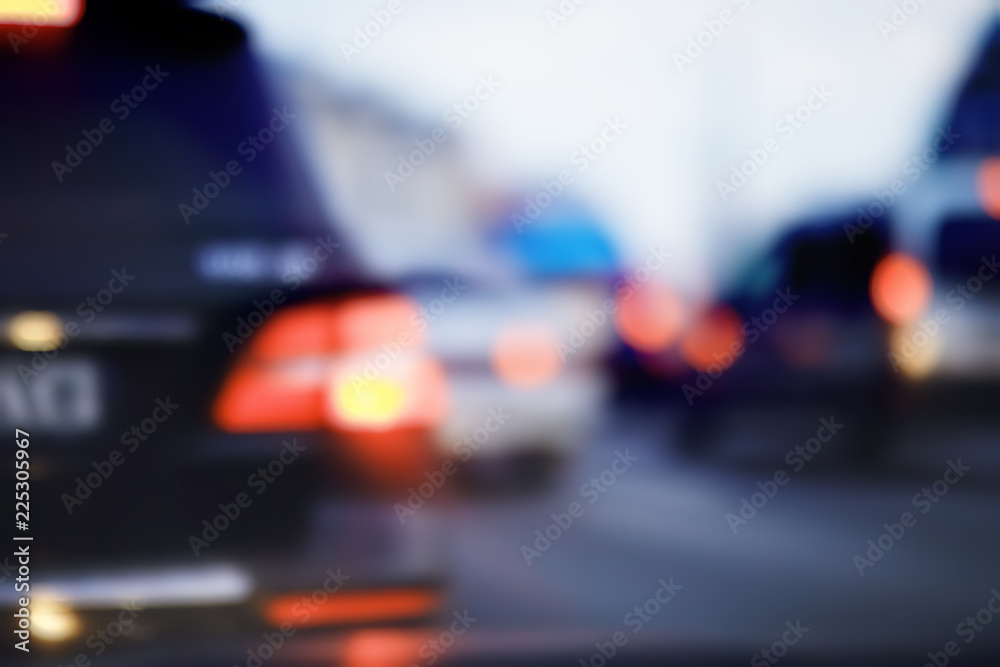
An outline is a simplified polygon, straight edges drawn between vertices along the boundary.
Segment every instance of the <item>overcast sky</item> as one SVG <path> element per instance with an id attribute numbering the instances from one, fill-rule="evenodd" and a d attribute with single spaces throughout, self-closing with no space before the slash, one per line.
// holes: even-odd
<path id="1" fill-rule="evenodd" d="M 482 172 L 521 186 L 541 181 L 566 167 L 578 145 L 597 136 L 607 119 L 619 117 L 629 125 L 617 142 L 577 180 L 575 194 L 594 208 L 613 229 L 628 258 L 640 259 L 649 243 L 663 243 L 675 251 L 682 283 L 703 284 L 726 257 L 766 241 L 778 226 L 821 204 L 863 198 L 895 177 L 906 156 L 923 147 L 936 128 L 996 9 L 991 0 L 928 0 L 891 31 L 893 0 L 841 0 L 823 3 L 794 0 L 725 0 L 678 2 L 643 0 L 587 0 L 564 21 L 551 25 L 560 0 L 400 0 L 399 11 L 369 45 L 347 57 L 342 48 L 389 0 L 244 0 L 232 14 L 249 27 L 256 45 L 268 56 L 307 64 L 338 84 L 374 89 L 406 114 L 433 122 L 452 104 L 473 92 L 480 76 L 492 75 L 502 86 L 461 129 L 471 149 L 469 157 Z M 715 184 L 770 137 L 780 148 L 748 183 L 723 202 Z M 820 88 L 830 95 L 790 137 L 775 124 Z M 719 32 L 695 59 L 678 66 L 679 57 L 710 21 L 724 18 L 730 22 L 709 24 Z"/>

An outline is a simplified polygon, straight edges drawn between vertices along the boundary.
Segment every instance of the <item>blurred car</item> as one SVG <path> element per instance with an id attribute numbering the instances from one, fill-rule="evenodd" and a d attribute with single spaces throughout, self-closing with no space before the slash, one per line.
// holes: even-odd
<path id="1" fill-rule="evenodd" d="M 667 386 L 667 400 L 680 404 L 683 449 L 704 455 L 738 432 L 745 441 L 750 433 L 773 434 L 777 423 L 788 425 L 803 414 L 839 417 L 854 425 L 863 424 L 852 437 L 832 446 L 841 450 L 840 460 L 877 460 L 885 446 L 885 427 L 891 411 L 894 381 L 884 364 L 887 345 L 885 324 L 877 315 L 868 296 L 871 273 L 887 252 L 887 229 L 884 223 L 873 226 L 852 245 L 844 236 L 844 226 L 853 219 L 843 214 L 803 221 L 781 236 L 766 253 L 750 261 L 715 303 L 694 309 L 679 341 L 679 354 L 688 369 L 680 371 Z M 741 415 L 758 421 L 750 426 Z M 766 441 L 755 444 L 769 450 Z"/>
<path id="2" fill-rule="evenodd" d="M 1000 329 L 996 251 L 1000 246 L 1000 134 L 998 116 L 1000 33 L 995 27 L 984 42 L 983 54 L 961 86 L 953 109 L 927 141 L 927 148 L 903 163 L 899 177 L 875 191 L 872 200 L 825 211 L 793 225 L 766 254 L 751 261 L 712 305 L 693 305 L 676 346 L 660 355 L 659 372 L 670 359 L 668 381 L 647 373 L 651 383 L 682 404 L 683 448 L 705 453 L 740 428 L 734 416 L 753 410 L 756 420 L 769 411 L 776 419 L 829 410 L 858 425 L 847 460 L 871 462 L 883 459 L 905 414 L 980 420 L 993 411 L 988 402 L 1000 368 L 996 342 Z"/>
<path id="3" fill-rule="evenodd" d="M 602 223 L 568 196 L 532 212 L 530 225 L 514 224 L 540 192 L 494 191 L 478 180 L 469 166 L 462 135 L 444 120 L 409 118 L 371 92 L 354 90 L 305 70 L 282 65 L 271 74 L 302 111 L 301 127 L 312 139 L 306 147 L 307 160 L 358 255 L 360 263 L 408 297 L 414 311 L 385 330 L 372 354 L 359 356 L 351 376 L 356 387 L 371 391 L 421 345 L 441 364 L 448 405 L 433 432 L 437 453 L 457 464 L 455 475 L 469 491 L 544 489 L 578 451 L 581 435 L 592 429 L 610 395 L 609 376 L 616 344 L 611 324 L 598 326 L 578 349 L 567 347 L 589 312 L 602 310 L 619 259 Z M 386 183 L 387 175 L 433 135 L 439 138 L 433 153 L 403 180 Z"/>
<path id="4" fill-rule="evenodd" d="M 0 165 L 3 199 L 0 425 L 30 434 L 31 590 L 3 587 L 4 606 L 16 606 L 20 594 L 32 598 L 33 646 L 58 660 L 79 652 L 94 656 L 91 631 L 111 623 L 130 600 L 145 607 L 121 643 L 140 648 L 179 637 L 230 642 L 244 660 L 245 641 L 287 623 L 303 628 L 412 623 L 434 616 L 440 603 L 441 563 L 418 522 L 401 526 L 394 516 L 372 511 L 365 499 L 399 492 L 434 461 L 428 433 L 436 363 L 423 355 L 396 377 L 390 404 L 359 400 L 344 392 L 344 365 L 376 348 L 385 323 L 409 312 L 408 302 L 365 273 L 330 223 L 289 134 L 298 112 L 267 89 L 240 27 L 217 16 L 160 3 L 91 2 L 75 25 L 46 28 L 15 50 L 0 53 L 0 79 L 9 102 L 0 113 L 9 132 Z M 334 584 L 343 590 L 304 614 L 300 599 Z M 347 575 L 330 584 L 330 571 Z"/>
<path id="5" fill-rule="evenodd" d="M 909 279 L 910 288 L 922 297 L 912 317 L 893 321 L 888 361 L 894 372 L 907 379 L 909 408 L 916 414 L 926 414 L 928 409 L 960 418 L 967 424 L 982 424 L 994 413 L 988 397 L 995 391 L 1000 372 L 997 342 L 1000 331 L 1000 286 L 994 279 L 1000 271 L 996 253 L 1000 246 L 998 195 L 1000 191 L 1000 131 L 997 126 L 1000 50 L 1000 30 L 995 26 L 986 35 L 980 56 L 958 88 L 956 98 L 923 156 L 929 164 L 925 174 L 898 201 L 899 214 L 891 231 L 898 255 L 907 258 L 918 269 Z"/>
<path id="6" fill-rule="evenodd" d="M 1000 217 L 1000 129 L 997 119 L 1000 80 L 996 69 L 1000 62 L 1000 28 L 995 27 L 985 37 L 981 56 L 960 86 L 955 100 L 942 126 L 953 143 L 936 157 L 928 148 L 929 157 L 935 157 L 924 178 L 899 203 L 904 216 L 893 230 L 899 250 L 924 265 L 933 284 L 929 286 L 929 303 L 917 321 L 899 330 L 894 348 L 902 371 L 916 378 L 926 377 L 943 381 L 962 377 L 984 381 L 998 374 L 995 340 L 998 287 L 992 280 L 1000 268 L 993 257 L 1000 246 L 997 221 Z M 924 331 L 917 341 L 912 338 L 917 331 Z"/>

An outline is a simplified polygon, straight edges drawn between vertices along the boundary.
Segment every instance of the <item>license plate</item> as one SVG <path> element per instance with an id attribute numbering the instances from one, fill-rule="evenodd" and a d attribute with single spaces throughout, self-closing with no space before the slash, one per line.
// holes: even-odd
<path id="1" fill-rule="evenodd" d="M 29 372 L 30 362 L 8 359 L 0 363 L 0 425 L 10 428 L 77 435 L 87 433 L 99 426 L 103 411 L 99 372 L 96 363 L 86 358 L 53 359 L 36 374 Z"/>

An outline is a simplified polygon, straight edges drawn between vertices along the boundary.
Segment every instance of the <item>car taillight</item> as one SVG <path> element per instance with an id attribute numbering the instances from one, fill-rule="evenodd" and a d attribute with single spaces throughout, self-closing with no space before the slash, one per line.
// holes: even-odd
<path id="1" fill-rule="evenodd" d="M 666 350 L 678 339 L 682 332 L 685 318 L 685 306 L 679 295 L 665 285 L 652 281 L 616 298 L 617 308 L 614 314 L 614 327 L 624 342 L 634 349 L 647 354 L 655 354 Z"/>
<path id="2" fill-rule="evenodd" d="M 550 382 L 558 375 L 562 365 L 557 346 L 559 342 L 557 335 L 549 326 L 522 322 L 516 322 L 501 329 L 491 351 L 491 365 L 496 376 L 505 383 L 511 386 L 523 388 L 539 387 Z"/>
<path id="3" fill-rule="evenodd" d="M 976 186 L 978 196 L 984 211 L 994 219 L 1000 220 L 1000 157 L 992 157 L 984 159 L 977 171 Z"/>
<path id="4" fill-rule="evenodd" d="M 408 620 L 425 617 L 435 612 L 440 606 L 441 596 L 437 591 L 422 588 L 360 591 L 341 591 L 326 597 L 321 603 L 307 593 L 287 595 L 268 600 L 263 611 L 268 622 L 276 627 L 286 623 L 303 626 L 323 626 Z M 308 607 L 304 606 L 303 601 L 309 603 Z"/>
<path id="5" fill-rule="evenodd" d="M 344 640 L 340 665 L 344 667 L 404 667 L 415 664 L 413 656 L 422 650 L 426 651 L 430 642 L 440 635 L 441 629 L 417 628 L 365 628 L 350 633 Z"/>
<path id="6" fill-rule="evenodd" d="M 379 373 L 369 374 L 371 358 L 359 356 L 341 361 L 331 373 L 325 416 L 334 427 L 345 430 L 385 430 L 398 427 L 434 426 L 444 418 L 447 409 L 446 396 L 446 377 L 443 367 L 437 362 L 423 355 L 414 354 L 397 358 L 385 369 Z"/>
<path id="7" fill-rule="evenodd" d="M 893 253 L 883 258 L 875 267 L 870 280 L 870 296 L 873 307 L 882 318 L 891 324 L 906 325 L 916 321 L 926 310 L 933 296 L 933 283 L 927 268 L 917 259 L 901 253 Z"/>
<path id="8" fill-rule="evenodd" d="M 247 343 L 248 347 L 223 384 L 212 410 L 215 422 L 221 429 L 236 433 L 318 429 L 326 427 L 345 432 L 373 432 L 437 426 L 447 411 L 446 377 L 441 364 L 425 353 L 423 335 L 414 329 L 416 306 L 406 298 L 386 295 L 360 297 L 337 303 L 324 303 L 290 307 L 273 315 Z"/>
<path id="9" fill-rule="evenodd" d="M 726 365 L 724 360 L 741 356 L 744 343 L 744 338 L 741 318 L 735 309 L 725 304 L 719 304 L 700 310 L 692 315 L 690 324 L 683 334 L 680 343 L 680 352 L 683 359 L 692 367 L 699 370 L 709 372 L 710 367 Z"/>
<path id="10" fill-rule="evenodd" d="M 37 0 L 6 0 L 0 4 L 0 25 L 15 25 L 34 26 L 38 28 L 54 27 L 63 28 L 73 26 L 79 21 L 83 11 L 83 0 L 50 0 L 44 3 Z"/>

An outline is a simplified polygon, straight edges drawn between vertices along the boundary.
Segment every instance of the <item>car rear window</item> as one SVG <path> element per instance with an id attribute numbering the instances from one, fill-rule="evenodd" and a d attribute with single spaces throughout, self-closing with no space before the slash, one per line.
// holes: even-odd
<path id="1" fill-rule="evenodd" d="M 0 156 L 0 182 L 4 183 L 5 232 L 40 233 L 88 237 L 144 235 L 224 235 L 232 232 L 262 235 L 322 229 L 322 212 L 292 143 L 296 110 L 267 95 L 257 66 L 244 44 L 225 53 L 181 58 L 147 49 L 100 44 L 82 37 L 60 52 L 37 56 L 27 53 L 0 58 L 0 75 L 6 103 L 0 107 L 4 127 L 11 128 Z"/>
<path id="2" fill-rule="evenodd" d="M 983 258 L 990 259 L 995 255 L 1000 253 L 1000 222 L 984 216 L 955 216 L 947 219 L 941 227 L 938 260 L 938 267 L 945 280 L 963 282 L 978 273 L 983 264 Z"/>

